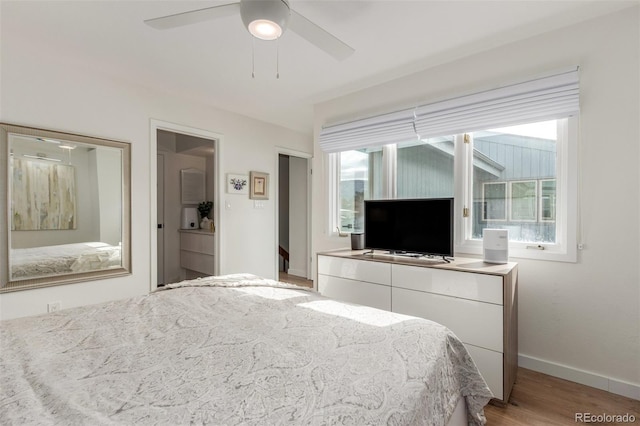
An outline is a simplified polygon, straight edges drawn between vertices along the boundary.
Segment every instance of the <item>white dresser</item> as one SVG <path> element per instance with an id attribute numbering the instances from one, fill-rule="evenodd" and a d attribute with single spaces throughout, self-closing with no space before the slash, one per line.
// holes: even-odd
<path id="1" fill-rule="evenodd" d="M 192 271 L 207 275 L 214 275 L 214 245 L 214 233 L 204 230 L 180 230 L 180 263 L 182 268 Z"/>
<path id="2" fill-rule="evenodd" d="M 318 254 L 318 289 L 321 294 L 332 298 L 432 320 L 445 325 L 455 333 L 464 343 L 497 400 L 507 403 L 517 373 L 517 263 L 498 265 L 488 264 L 479 259 L 457 258 L 448 265 L 438 260 L 419 259 L 379 254 L 366 254 L 362 251 L 338 251 Z"/>

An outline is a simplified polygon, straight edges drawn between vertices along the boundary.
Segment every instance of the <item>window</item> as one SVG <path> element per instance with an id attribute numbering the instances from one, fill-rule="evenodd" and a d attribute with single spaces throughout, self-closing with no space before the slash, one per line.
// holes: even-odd
<path id="1" fill-rule="evenodd" d="M 483 188 L 482 209 L 482 217 L 483 221 L 505 221 L 507 216 L 507 186 L 505 182 L 492 183 L 491 181 L 482 183 Z"/>
<path id="2" fill-rule="evenodd" d="M 454 196 L 456 200 L 456 253 L 481 254 L 483 228 L 509 229 L 511 256 L 575 261 L 575 224 L 568 219 L 576 216 L 575 182 L 576 176 L 575 156 L 568 155 L 575 150 L 576 119 L 562 119 L 474 132 L 467 139 L 463 135 L 439 137 L 388 145 L 383 148 L 362 149 L 332 154 L 333 162 L 339 162 L 337 173 L 339 200 L 339 212 L 333 216 L 339 219 L 339 229 L 345 232 L 363 232 L 363 207 L 365 199 L 398 198 L 437 198 Z"/>
<path id="3" fill-rule="evenodd" d="M 579 67 L 573 67 L 521 82 L 416 106 L 384 114 L 323 126 L 319 135 L 319 145 L 326 153 L 359 152 L 367 157 L 367 182 L 360 191 L 354 186 L 349 189 L 345 200 L 338 202 L 342 195 L 328 194 L 333 214 L 330 218 L 332 229 L 345 228 L 361 231 L 362 214 L 358 204 L 368 197 L 379 198 L 456 197 L 456 252 L 482 254 L 482 230 L 489 227 L 508 229 L 510 237 L 510 254 L 515 257 L 570 261 L 576 260 L 577 172 L 577 118 L 580 110 Z M 342 154 L 331 154 L 330 175 L 340 183 L 351 178 L 337 166 Z M 334 181 L 330 186 L 334 192 L 341 193 Z M 339 224 L 345 216 L 345 225 Z"/>
<path id="4" fill-rule="evenodd" d="M 370 155 L 364 150 L 348 151 L 339 154 L 339 187 L 338 191 L 339 197 L 339 227 L 341 231 L 352 232 L 363 232 L 364 216 L 364 200 L 369 198 L 369 167 Z"/>
<path id="5" fill-rule="evenodd" d="M 525 222 L 556 222 L 556 199 L 555 178 L 537 181 L 533 180 L 527 181 L 517 181 L 509 182 L 509 192 L 506 182 L 482 182 L 482 199 L 480 206 L 483 224 L 476 224 L 473 230 L 473 238 L 482 238 L 482 229 L 486 227 L 503 227 L 507 220 L 513 233 L 515 229 L 513 225 Z M 546 224 L 539 225 L 545 230 L 543 242 L 555 243 L 555 228 Z M 537 242 L 540 238 L 540 233 L 535 236 L 522 238 L 522 232 L 518 232 L 510 238 L 526 241 Z M 507 207 L 510 213 L 507 217 Z"/>
<path id="6" fill-rule="evenodd" d="M 564 144 L 563 135 L 558 132 L 558 126 L 564 124 L 567 120 L 553 120 L 518 126 L 474 132 L 471 137 L 474 160 L 472 183 L 475 193 L 481 193 L 482 197 L 474 196 L 471 207 L 474 212 L 470 240 L 481 240 L 483 228 L 497 228 L 509 230 L 510 241 L 526 244 L 534 244 L 537 249 L 540 244 L 556 244 L 558 240 L 556 224 L 557 205 L 556 180 L 558 161 L 558 146 Z"/>
<path id="7" fill-rule="evenodd" d="M 341 232 L 359 233 L 364 231 L 364 200 L 371 199 L 400 198 L 441 198 L 454 196 L 454 163 L 453 156 L 454 148 L 453 137 L 428 139 L 424 141 L 387 145 L 382 148 L 353 150 L 333 154 L 334 162 L 340 163 L 335 167 L 338 172 L 337 180 L 338 184 L 337 192 L 339 201 L 337 205 L 339 210 L 335 216 L 338 220 L 331 228 L 339 228 Z"/>
<path id="8" fill-rule="evenodd" d="M 541 180 L 540 185 L 540 221 L 555 221 L 556 217 L 556 179 L 548 179 L 546 180 Z"/>
<path id="9" fill-rule="evenodd" d="M 535 222 L 537 218 L 537 181 L 520 181 L 518 182 L 510 182 L 510 220 L 514 222 Z"/>
<path id="10" fill-rule="evenodd" d="M 443 137 L 441 138 L 432 138 L 417 142 L 406 143 L 397 145 L 397 154 L 396 173 L 397 187 L 396 198 L 441 198 L 454 196 L 454 137 Z"/>

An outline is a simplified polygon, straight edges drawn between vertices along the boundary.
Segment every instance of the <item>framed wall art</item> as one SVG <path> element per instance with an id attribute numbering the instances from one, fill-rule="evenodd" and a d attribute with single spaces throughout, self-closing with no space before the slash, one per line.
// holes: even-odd
<path id="1" fill-rule="evenodd" d="M 55 163 L 46 163 L 54 160 L 42 155 L 40 160 L 33 161 L 28 159 L 11 157 L 10 168 L 12 176 L 11 231 L 34 230 L 69 230 L 76 229 L 76 170 L 74 166 Z M 23 157 L 28 157 L 27 153 Z"/>
<path id="2" fill-rule="evenodd" d="M 232 194 L 247 194 L 249 191 L 249 178 L 247 175 L 235 174 L 228 173 L 226 176 L 227 186 L 227 193 Z"/>
<path id="3" fill-rule="evenodd" d="M 269 199 L 268 189 L 269 187 L 269 175 L 266 173 L 251 171 L 250 174 L 250 199 L 260 199 L 265 200 Z"/>

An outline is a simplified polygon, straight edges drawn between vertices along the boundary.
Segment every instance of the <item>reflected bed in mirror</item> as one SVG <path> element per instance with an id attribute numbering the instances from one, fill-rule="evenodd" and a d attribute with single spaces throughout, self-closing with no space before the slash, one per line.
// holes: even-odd
<path id="1" fill-rule="evenodd" d="M 130 273 L 130 143 L 0 123 L 2 194 L 0 198 L 3 214 L 0 223 L 2 281 L 0 292 L 21 290 L 117 276 Z"/>

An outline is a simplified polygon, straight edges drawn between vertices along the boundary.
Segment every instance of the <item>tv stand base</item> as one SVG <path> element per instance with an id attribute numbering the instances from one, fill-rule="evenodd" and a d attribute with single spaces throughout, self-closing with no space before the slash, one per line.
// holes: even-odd
<path id="1" fill-rule="evenodd" d="M 408 252 L 404 251 L 389 250 L 380 254 L 384 255 L 413 258 L 417 259 L 421 259 L 440 260 L 444 263 L 450 263 L 454 258 L 448 258 L 443 255 L 432 255 L 417 253 Z M 373 248 L 372 250 L 363 253 L 362 255 L 375 255 Z"/>

